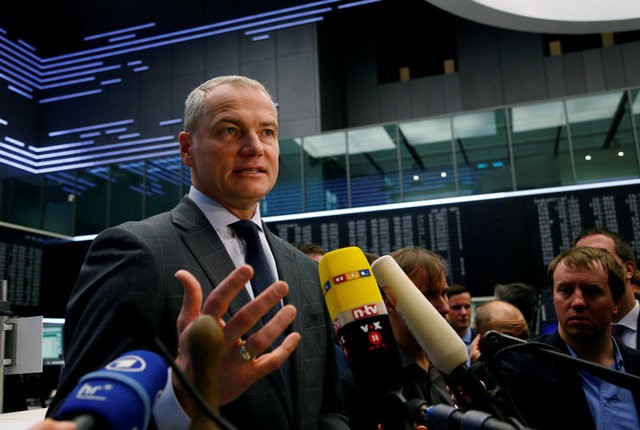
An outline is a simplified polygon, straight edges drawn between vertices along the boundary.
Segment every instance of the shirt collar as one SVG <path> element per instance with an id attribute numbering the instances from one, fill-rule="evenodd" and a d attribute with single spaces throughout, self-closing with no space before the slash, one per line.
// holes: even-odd
<path id="1" fill-rule="evenodd" d="M 234 222 L 240 220 L 236 216 L 218 202 L 212 199 L 193 186 L 191 186 L 189 192 L 188 197 L 198 206 L 212 226 L 215 229 L 223 228 Z M 259 203 L 251 220 L 262 230 L 260 210 Z"/>
<path id="2" fill-rule="evenodd" d="M 616 323 L 622 325 L 626 328 L 635 332 L 638 330 L 637 324 L 638 322 L 638 317 L 640 313 L 640 305 L 636 299 L 635 301 L 635 305 L 630 312 L 629 312 L 622 318 Z"/>

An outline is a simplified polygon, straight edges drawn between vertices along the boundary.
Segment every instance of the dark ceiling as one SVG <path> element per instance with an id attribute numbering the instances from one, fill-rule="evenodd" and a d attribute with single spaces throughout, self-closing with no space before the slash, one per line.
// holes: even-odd
<path id="1" fill-rule="evenodd" d="M 36 48 L 38 54 L 44 57 L 66 53 L 86 47 L 85 36 L 102 33 L 153 22 L 158 32 L 177 30 L 294 6 L 311 3 L 310 0 L 70 0 L 12 0 L 5 3 L 0 14 L 0 28 L 5 30 L 9 38 L 13 40 L 19 39 Z"/>

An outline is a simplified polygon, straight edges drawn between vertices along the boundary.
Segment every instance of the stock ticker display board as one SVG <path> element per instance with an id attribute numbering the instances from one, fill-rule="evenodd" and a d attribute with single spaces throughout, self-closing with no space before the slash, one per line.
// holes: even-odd
<path id="1" fill-rule="evenodd" d="M 619 232 L 630 242 L 640 257 L 640 181 L 598 187 L 553 189 L 551 193 L 536 190 L 498 195 L 475 196 L 377 208 L 352 209 L 345 213 L 310 215 L 264 218 L 271 230 L 289 242 L 319 243 L 327 250 L 356 245 L 364 251 L 384 255 L 398 248 L 416 245 L 435 251 L 446 260 L 450 283 L 460 283 L 470 288 L 474 296 L 491 296 L 496 283 L 525 282 L 541 290 L 546 289 L 546 267 L 553 257 L 571 246 L 574 237 L 585 228 L 596 226 Z M 66 303 L 91 241 L 77 241 L 63 240 L 0 225 L 0 279 L 9 279 L 8 298 L 13 310 L 26 314 L 63 317 Z"/>
<path id="2" fill-rule="evenodd" d="M 7 291 L 7 301 L 14 305 L 31 307 L 40 305 L 41 278 L 43 251 L 42 239 L 37 235 L 2 227 L 0 231 L 0 281 L 6 281 Z"/>
<path id="3" fill-rule="evenodd" d="M 328 250 L 349 246 L 358 246 L 364 251 L 382 255 L 405 246 L 420 246 L 436 252 L 446 260 L 450 283 L 460 283 L 471 289 L 475 296 L 492 295 L 496 283 L 526 282 L 540 289 L 546 288 L 545 274 L 547 265 L 556 255 L 572 246 L 573 238 L 585 228 L 597 226 L 621 233 L 634 247 L 636 255 L 640 255 L 640 184 L 632 184 L 594 188 L 573 187 L 551 192 L 537 190 L 493 196 L 480 196 L 423 203 L 419 206 L 411 205 L 327 216 L 267 220 L 271 230 L 289 242 L 318 243 Z"/>

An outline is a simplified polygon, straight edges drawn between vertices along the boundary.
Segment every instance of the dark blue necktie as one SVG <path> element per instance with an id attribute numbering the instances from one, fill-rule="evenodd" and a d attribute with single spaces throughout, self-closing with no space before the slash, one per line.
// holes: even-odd
<path id="1" fill-rule="evenodd" d="M 272 271 L 268 262 L 258 233 L 258 229 L 256 224 L 249 220 L 240 220 L 230 225 L 236 234 L 245 241 L 245 262 L 253 267 L 254 271 L 254 275 L 250 282 L 254 293 L 255 298 L 275 281 Z M 264 325 L 281 309 L 282 305 L 279 301 L 275 306 L 268 311 L 261 319 Z M 286 360 L 281 367 L 288 385 L 290 383 L 290 375 L 289 360 Z M 272 346 L 275 347 L 282 343 L 286 334 L 282 333 L 276 340 Z"/>
<path id="2" fill-rule="evenodd" d="M 616 340 L 619 344 L 624 344 L 622 338 L 622 336 L 624 332 L 624 326 L 617 324 L 613 324 L 612 327 L 612 334 Z"/>
<path id="3" fill-rule="evenodd" d="M 245 241 L 245 262 L 254 268 L 254 275 L 250 282 L 254 293 L 254 297 L 256 297 L 271 285 L 275 280 L 263 249 L 256 224 L 249 220 L 240 220 L 230 225 L 237 235 Z M 279 303 L 263 316 L 263 323 L 265 323 L 274 316 L 281 307 Z"/>

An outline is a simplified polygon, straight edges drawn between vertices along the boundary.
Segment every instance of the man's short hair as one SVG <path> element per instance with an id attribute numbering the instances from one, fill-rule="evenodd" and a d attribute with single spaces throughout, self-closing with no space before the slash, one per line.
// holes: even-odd
<path id="1" fill-rule="evenodd" d="M 552 289 L 554 284 L 553 277 L 554 273 L 558 266 L 562 263 L 569 267 L 588 268 L 595 262 L 603 268 L 608 278 L 608 284 L 615 302 L 617 303 L 625 292 L 625 275 L 623 270 L 619 263 L 610 253 L 603 249 L 584 246 L 569 249 L 554 258 L 548 267 L 547 274 L 547 278 L 549 285 Z"/>

